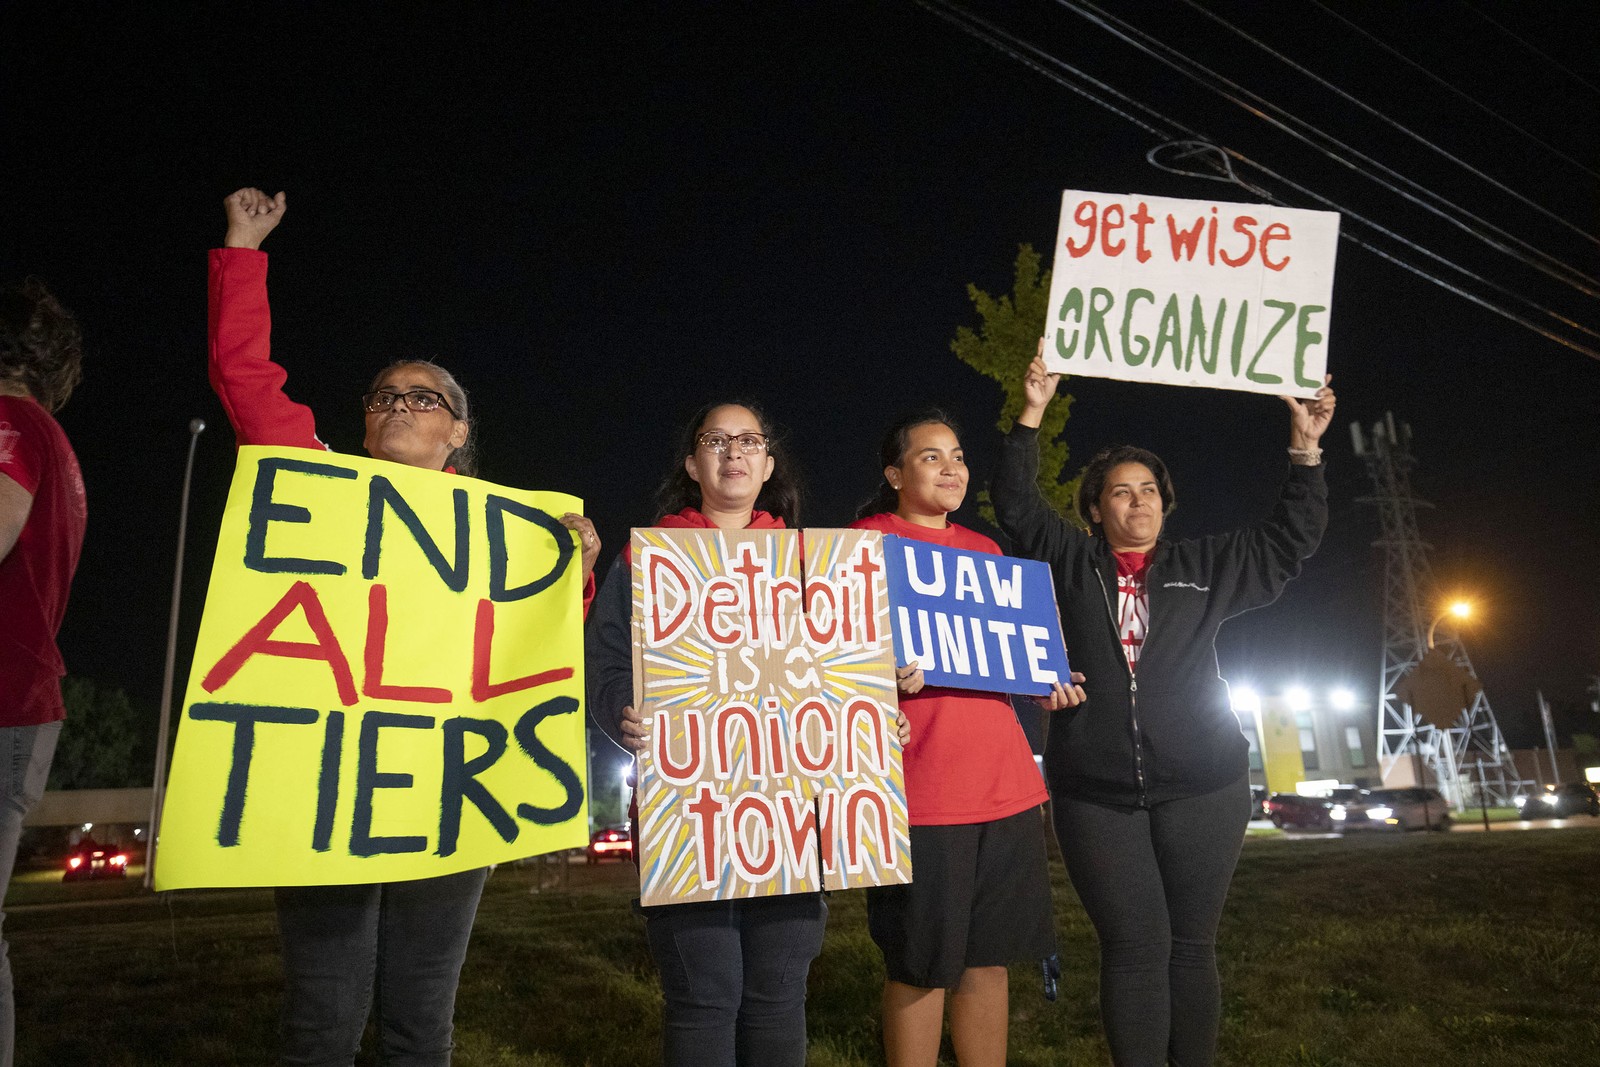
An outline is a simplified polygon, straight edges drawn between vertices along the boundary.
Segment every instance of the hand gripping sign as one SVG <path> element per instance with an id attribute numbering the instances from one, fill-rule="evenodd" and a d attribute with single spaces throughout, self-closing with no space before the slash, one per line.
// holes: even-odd
<path id="1" fill-rule="evenodd" d="M 822 529 L 745 531 L 635 529 L 632 542 L 635 706 L 651 728 L 648 748 L 639 758 L 638 817 L 643 905 L 751 897 L 910 882 L 911 864 L 901 756 L 895 725 L 898 710 L 881 539 L 878 532 Z"/>
<path id="2" fill-rule="evenodd" d="M 524 492 L 454 475 L 305 449 L 242 447 L 221 530 L 163 813 L 155 882 L 157 888 L 364 883 L 441 875 L 583 844 L 586 838 L 580 560 L 573 535 L 553 517 L 581 509 L 581 501 L 559 494 Z"/>
<path id="3" fill-rule="evenodd" d="M 1068 190 L 1063 195 L 1045 330 L 1045 361 L 1052 372 L 1307 397 L 1323 385 L 1339 219 L 1336 213 L 1269 206 Z"/>
<path id="4" fill-rule="evenodd" d="M 1056 681 L 1068 685 L 1070 675 L 1050 568 L 1046 563 L 948 547 L 887 534 L 884 543 L 895 647 L 899 662 L 922 667 L 925 685 L 1038 695 L 1048 694 Z"/>

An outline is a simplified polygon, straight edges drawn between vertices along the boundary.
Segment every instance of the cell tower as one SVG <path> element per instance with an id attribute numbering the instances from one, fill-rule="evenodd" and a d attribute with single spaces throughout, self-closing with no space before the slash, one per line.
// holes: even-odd
<path id="1" fill-rule="evenodd" d="M 1439 729 L 1422 719 L 1397 691 L 1402 680 L 1427 651 L 1427 636 L 1439 598 L 1417 523 L 1416 509 L 1432 506 L 1412 496 L 1409 474 L 1416 463 L 1410 451 L 1410 426 L 1397 423 L 1388 413 L 1365 434 L 1360 423 L 1350 425 L 1356 455 L 1365 461 L 1376 492 L 1359 502 L 1377 505 L 1382 537 L 1374 543 L 1385 552 L 1384 635 L 1378 717 L 1379 765 L 1386 783 L 1394 770 L 1422 784 L 1435 784 L 1457 811 L 1484 798 L 1490 805 L 1507 806 L 1525 789 L 1485 694 L 1482 690 L 1450 729 Z M 1435 645 L 1476 678 L 1465 648 L 1453 628 L 1438 633 Z"/>

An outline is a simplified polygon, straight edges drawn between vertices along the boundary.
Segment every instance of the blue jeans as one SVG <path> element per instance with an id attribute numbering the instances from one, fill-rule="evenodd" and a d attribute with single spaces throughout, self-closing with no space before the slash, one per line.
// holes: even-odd
<path id="1" fill-rule="evenodd" d="M 286 983 L 282 1023 L 284 1044 L 281 1062 L 299 1067 L 348 1067 L 354 1060 L 369 1013 L 376 1008 L 379 1062 L 394 1067 L 445 1067 L 451 1060 L 454 1003 L 460 973 L 487 870 L 477 870 L 413 881 L 357 885 L 278 887 L 275 892 Z"/>
<path id="2" fill-rule="evenodd" d="M 1220 993 L 1214 941 L 1231 879 L 1239 856 L 1251 807 L 1248 779 L 1244 777 L 1209 794 L 1166 801 L 1147 809 L 1108 806 L 1057 795 L 1054 801 L 1055 824 L 1070 880 L 1095 928 L 1101 948 L 1100 989 L 1102 1023 L 1116 1067 L 1209 1067 L 1214 1063 L 1220 1013 Z"/>
<path id="3" fill-rule="evenodd" d="M 39 725 L 18 727 L 0 727 L 0 899 L 2 903 L 12 875 L 24 817 L 43 793 L 61 728 L 61 721 Z M 12 1067 L 14 1052 L 15 1020 L 12 973 L 3 933 L 4 914 L 0 911 L 0 1067 Z"/>
<path id="4" fill-rule="evenodd" d="M 821 951 L 828 907 L 821 894 L 811 893 L 754 899 L 668 905 L 644 909 L 646 931 L 663 989 L 663 1065 L 674 1067 L 803 1067 L 806 1054 L 805 994 L 810 963 Z"/>

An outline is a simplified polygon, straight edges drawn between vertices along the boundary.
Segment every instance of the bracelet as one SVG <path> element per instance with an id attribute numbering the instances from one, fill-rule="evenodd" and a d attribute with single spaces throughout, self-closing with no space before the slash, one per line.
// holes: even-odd
<path id="1" fill-rule="evenodd" d="M 1322 448 L 1299 449 L 1291 447 L 1287 450 L 1292 464 L 1311 466 L 1321 465 Z"/>

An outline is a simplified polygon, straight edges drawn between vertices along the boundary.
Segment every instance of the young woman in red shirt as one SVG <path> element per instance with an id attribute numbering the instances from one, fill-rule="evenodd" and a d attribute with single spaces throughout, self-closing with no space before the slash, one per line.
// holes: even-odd
<path id="1" fill-rule="evenodd" d="M 889 1067 L 932 1067 L 937 1061 L 947 999 L 952 1043 L 961 1067 L 1003 1067 L 1006 1054 L 1009 1000 L 1007 963 L 1040 960 L 1056 953 L 1041 806 L 1049 797 L 1011 703 L 1004 694 L 926 686 L 919 666 L 897 667 L 901 713 L 909 720 L 910 737 L 903 754 L 914 878 L 910 885 L 868 889 L 869 928 L 884 957 L 887 976 L 882 1001 L 884 1043 Z M 964 501 L 969 475 L 956 427 L 944 413 L 932 409 L 903 419 L 888 431 L 880 453 L 884 480 L 853 526 L 960 549 L 1001 554 L 993 540 L 948 520 Z M 1053 693 L 1039 702 L 1051 711 L 1075 705 L 1083 699 L 1081 688 L 1057 684 Z"/>

